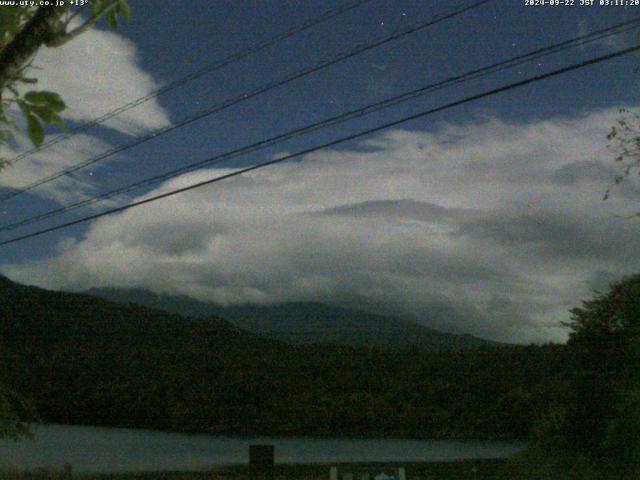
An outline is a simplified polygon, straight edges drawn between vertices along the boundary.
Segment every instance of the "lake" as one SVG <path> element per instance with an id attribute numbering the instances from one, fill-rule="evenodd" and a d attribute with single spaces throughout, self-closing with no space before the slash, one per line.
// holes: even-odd
<path id="1" fill-rule="evenodd" d="M 218 465 L 248 463 L 248 445 L 253 444 L 275 444 L 275 463 L 379 462 L 420 462 L 468 459 L 505 458 L 522 448 L 522 443 L 437 441 L 390 439 L 367 439 L 244 437 L 183 434 L 140 430 L 60 425 L 44 425 L 34 430 L 34 438 L 15 442 L 7 440 L 0 441 L 0 469 L 33 469 L 41 467 L 59 469 L 68 461 L 76 472 L 108 473 L 171 470 L 202 470 Z"/>

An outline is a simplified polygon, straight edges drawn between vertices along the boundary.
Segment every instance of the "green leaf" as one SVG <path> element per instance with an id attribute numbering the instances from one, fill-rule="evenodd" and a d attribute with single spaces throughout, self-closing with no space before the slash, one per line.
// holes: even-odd
<path id="1" fill-rule="evenodd" d="M 94 0 L 90 2 L 90 3 L 92 10 L 92 15 L 95 16 L 99 15 L 105 7 L 104 2 L 103 0 Z"/>
<path id="2" fill-rule="evenodd" d="M 47 106 L 56 112 L 60 112 L 66 108 L 65 102 L 61 99 L 60 95 L 54 92 L 46 91 L 31 91 L 24 94 L 24 99 L 33 104 L 38 105 L 43 105 Z"/>
<path id="3" fill-rule="evenodd" d="M 117 27 L 117 13 L 114 8 L 114 10 L 109 11 L 107 15 L 107 21 L 109 25 L 111 28 L 116 29 Z"/>
<path id="4" fill-rule="evenodd" d="M 28 126 L 27 129 L 29 137 L 34 145 L 34 146 L 39 147 L 43 143 L 44 139 L 44 132 L 43 128 L 41 124 L 35 116 L 30 114 L 27 117 Z"/>
<path id="5" fill-rule="evenodd" d="M 25 117 L 27 117 L 31 115 L 31 107 L 27 103 L 20 99 L 17 99 L 16 102 Z"/>
<path id="6" fill-rule="evenodd" d="M 34 105 L 31 109 L 44 123 L 56 125 L 63 129 L 65 128 L 65 124 L 61 117 L 55 112 L 46 106 Z"/>
<path id="7" fill-rule="evenodd" d="M 55 125 L 64 130 L 66 130 L 66 125 L 64 121 L 57 113 L 53 112 L 51 114 L 51 121 L 48 123 Z"/>
<path id="8" fill-rule="evenodd" d="M 43 142 L 44 138 L 44 132 L 42 126 L 35 116 L 33 115 L 32 110 L 33 106 L 18 98 L 16 101 L 27 121 L 27 132 L 30 139 L 35 146 L 39 146 Z"/>
<path id="9" fill-rule="evenodd" d="M 131 9 L 127 1 L 125 0 L 120 0 L 119 3 L 118 10 L 120 14 L 124 17 L 126 21 L 129 21 L 131 17 Z"/>
<path id="10" fill-rule="evenodd" d="M 52 110 L 45 106 L 39 105 L 31 105 L 31 111 L 40 118 L 43 122 L 47 123 L 51 123 L 51 115 L 56 113 Z"/>

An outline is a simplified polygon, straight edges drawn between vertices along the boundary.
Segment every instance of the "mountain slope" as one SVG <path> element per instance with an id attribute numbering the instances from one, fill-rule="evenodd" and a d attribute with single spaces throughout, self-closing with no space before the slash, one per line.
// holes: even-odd
<path id="1" fill-rule="evenodd" d="M 81 423 L 183 430 L 227 429 L 241 432 L 249 427 L 258 428 L 246 415 L 237 415 L 238 424 L 228 421 L 219 427 L 197 426 L 196 419 L 210 417 L 199 410 L 212 402 L 241 407 L 267 398 L 271 394 L 263 376 L 270 373 L 269 360 L 289 354 L 289 349 L 241 330 L 219 318 L 191 319 L 137 305 L 124 305 L 81 294 L 48 291 L 16 284 L 0 277 L 0 370 L 3 380 L 33 399 L 38 409 L 46 420 L 61 423 Z M 247 391 L 240 383 L 255 378 L 261 378 L 243 399 L 241 392 Z"/>
<path id="2" fill-rule="evenodd" d="M 0 382 L 31 399 L 44 422 L 99 425 L 211 433 L 280 435 L 391 436 L 430 438 L 521 438 L 527 434 L 534 414 L 550 402 L 549 387 L 554 378 L 562 378 L 565 362 L 561 346 L 517 347 L 432 353 L 415 350 L 405 352 L 323 345 L 289 345 L 255 336 L 215 317 L 193 319 L 137 305 L 124 305 L 86 295 L 50 291 L 19 285 L 0 277 Z"/>
<path id="3" fill-rule="evenodd" d="M 258 335 L 292 344 L 329 344 L 362 347 L 377 347 L 399 349 L 415 348 L 428 351 L 442 351 L 494 346 L 499 344 L 467 335 L 457 335 L 442 333 L 414 323 L 395 318 L 349 309 L 314 303 L 290 303 L 271 306 L 246 305 L 225 307 L 212 303 L 198 301 L 185 296 L 158 295 L 144 290 L 114 289 L 91 289 L 87 293 L 124 304 L 133 303 L 194 317 L 218 316 L 226 319 L 239 327 Z"/>

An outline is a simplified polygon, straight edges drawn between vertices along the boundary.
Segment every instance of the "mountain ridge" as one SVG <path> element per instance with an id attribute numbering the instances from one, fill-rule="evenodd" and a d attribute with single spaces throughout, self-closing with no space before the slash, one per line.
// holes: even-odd
<path id="1" fill-rule="evenodd" d="M 531 427 L 532 415 L 548 403 L 549 379 L 562 378 L 565 361 L 562 346 L 518 346 L 470 349 L 452 352 L 404 351 L 331 345 L 292 345 L 251 334 L 217 317 L 195 319 L 135 304 L 124 305 L 84 294 L 54 291 L 16 284 L 0 277 L 0 384 L 26 397 L 44 422 L 221 434 L 408 437 L 419 438 L 524 438 Z"/>
<path id="2" fill-rule="evenodd" d="M 506 345 L 465 334 L 444 333 L 410 321 L 390 316 L 371 313 L 353 308 L 334 306 L 316 302 L 294 302 L 265 306 L 255 305 L 223 306 L 210 302 L 196 300 L 184 295 L 159 294 L 141 289 L 93 288 L 84 293 L 124 304 L 133 303 L 191 317 L 201 317 L 214 316 L 223 318 L 242 329 L 263 337 L 295 345 L 314 344 L 331 344 L 358 347 L 373 347 L 399 349 L 415 348 L 431 351 L 442 351 Z"/>

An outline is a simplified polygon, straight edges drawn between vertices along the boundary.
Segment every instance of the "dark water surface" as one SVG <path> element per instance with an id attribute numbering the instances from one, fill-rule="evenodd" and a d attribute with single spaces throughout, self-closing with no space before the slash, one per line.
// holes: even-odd
<path id="1" fill-rule="evenodd" d="M 244 437 L 178 434 L 143 430 L 57 425 L 46 425 L 34 429 L 34 439 L 16 442 L 0 440 L 0 469 L 33 469 L 42 467 L 60 469 L 65 462 L 72 464 L 74 471 L 104 473 L 170 470 L 202 470 L 215 465 L 248 463 L 248 445 L 253 444 L 274 444 L 276 463 L 379 462 L 418 462 L 509 457 L 524 445 L 519 443 L 438 441 L 389 439 L 345 439 L 302 437 Z"/>

